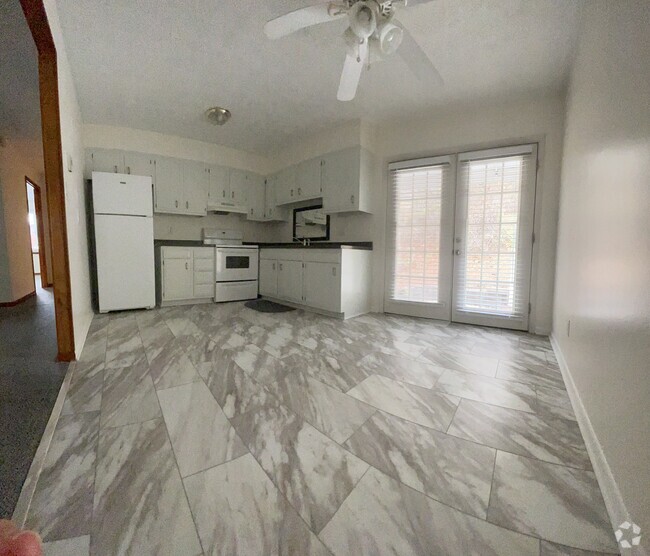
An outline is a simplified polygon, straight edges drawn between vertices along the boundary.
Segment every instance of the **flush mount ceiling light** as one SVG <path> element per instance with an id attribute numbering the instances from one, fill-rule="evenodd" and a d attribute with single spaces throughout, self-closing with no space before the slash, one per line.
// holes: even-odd
<path id="1" fill-rule="evenodd" d="M 206 111 L 206 117 L 212 124 L 217 125 L 223 125 L 228 122 L 231 116 L 231 112 L 225 108 L 219 107 L 212 107 Z"/>

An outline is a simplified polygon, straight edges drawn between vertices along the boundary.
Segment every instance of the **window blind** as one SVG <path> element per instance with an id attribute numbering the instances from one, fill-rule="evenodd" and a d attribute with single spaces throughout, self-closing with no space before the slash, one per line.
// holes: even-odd
<path id="1" fill-rule="evenodd" d="M 456 236 L 462 239 L 461 246 L 455 258 L 454 309 L 458 311 L 520 319 L 528 314 L 528 288 L 532 235 L 532 218 L 527 210 L 522 210 L 522 203 L 526 203 L 530 194 L 527 190 L 531 173 L 535 172 L 536 158 L 530 151 L 489 158 L 478 159 L 459 157 L 459 201 L 461 210 L 457 211 Z"/>
<path id="2" fill-rule="evenodd" d="M 450 173 L 448 161 L 434 164 L 428 163 L 417 166 L 410 166 L 406 163 L 393 164 L 390 168 L 390 178 L 392 197 L 390 218 L 391 244 L 392 272 L 389 273 L 388 296 L 390 300 L 417 303 L 440 303 L 440 281 L 442 209 L 444 196 L 448 195 L 447 188 Z"/>

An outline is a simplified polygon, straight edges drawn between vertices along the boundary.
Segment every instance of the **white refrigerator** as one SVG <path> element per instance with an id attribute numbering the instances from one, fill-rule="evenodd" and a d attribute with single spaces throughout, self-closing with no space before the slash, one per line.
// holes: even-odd
<path id="1" fill-rule="evenodd" d="M 99 310 L 102 314 L 111 311 L 142 308 L 153 308 L 155 304 L 155 286 L 152 184 L 151 177 L 99 172 L 92 172 L 92 189 Z"/>

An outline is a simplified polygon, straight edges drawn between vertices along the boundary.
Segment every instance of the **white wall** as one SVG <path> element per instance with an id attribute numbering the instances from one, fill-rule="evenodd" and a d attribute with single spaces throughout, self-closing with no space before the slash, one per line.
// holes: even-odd
<path id="1" fill-rule="evenodd" d="M 650 3 L 646 0 L 607 1 L 599 0 L 588 3 L 568 95 L 562 176 L 553 335 L 564 358 L 587 418 L 581 423 L 595 432 L 597 453 L 601 448 L 607 462 L 594 462 L 613 520 L 619 524 L 626 516 L 624 507 L 641 527 L 646 548 L 650 546 L 650 102 Z M 571 320 L 570 337 L 566 325 Z"/>
<path id="2" fill-rule="evenodd" d="M 223 165 L 255 172 L 264 175 L 270 172 L 271 164 L 270 159 L 254 154 L 209 143 L 158 133 L 128 128 L 89 124 L 84 124 L 83 129 L 83 137 L 84 147 L 119 149 L 187 159 Z M 154 235 L 156 239 L 172 239 L 195 240 L 201 239 L 202 228 L 209 227 L 242 230 L 245 241 L 255 241 L 264 236 L 259 223 L 247 221 L 244 215 L 220 215 L 210 214 L 204 217 L 154 214 Z"/>
<path id="3" fill-rule="evenodd" d="M 32 260 L 30 234 L 27 218 L 28 212 L 25 179 L 26 175 L 38 183 L 43 183 L 43 160 L 38 148 L 33 148 L 32 141 L 23 141 L 5 137 L 0 148 L 0 195 L 2 199 L 0 208 L 3 212 L 0 230 L 0 273 L 3 283 L 0 287 L 0 302 L 8 302 L 15 301 L 33 292 L 35 288 Z"/>
<path id="4" fill-rule="evenodd" d="M 76 356 L 80 355 L 93 314 L 91 298 L 86 221 L 86 210 L 83 174 L 84 157 L 81 134 L 82 130 L 82 119 L 61 30 L 55 0 L 43 0 L 57 51 L 61 135 L 64 166 L 64 180 L 69 259 L 75 346 Z M 72 157 L 73 165 L 72 173 L 67 171 L 65 162 L 68 155 Z"/>

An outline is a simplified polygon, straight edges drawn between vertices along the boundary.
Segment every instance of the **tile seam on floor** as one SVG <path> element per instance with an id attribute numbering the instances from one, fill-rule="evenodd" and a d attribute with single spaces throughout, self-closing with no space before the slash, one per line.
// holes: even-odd
<path id="1" fill-rule="evenodd" d="M 169 443 L 174 462 L 183 491 L 188 510 L 194 526 L 197 539 L 202 553 L 205 553 L 205 549 L 202 542 L 198 527 L 186 489 L 178 460 L 167 425 L 161 403 L 157 392 L 155 389 L 155 383 L 151 374 L 150 366 L 148 365 L 147 371 L 154 385 L 154 390 L 156 399 L 160 413 L 160 416 L 167 440 Z M 142 342 L 140 330 L 138 328 L 138 333 Z"/>

